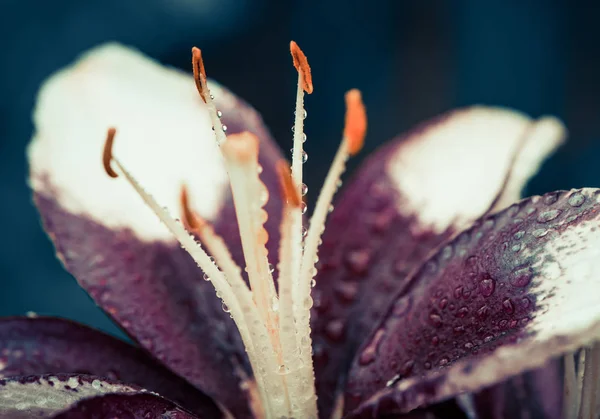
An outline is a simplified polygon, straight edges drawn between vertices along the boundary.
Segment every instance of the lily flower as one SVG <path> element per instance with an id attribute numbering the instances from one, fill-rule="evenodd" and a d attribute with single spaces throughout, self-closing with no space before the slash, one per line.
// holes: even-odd
<path id="1" fill-rule="evenodd" d="M 208 80 L 200 50 L 193 48 L 193 77 L 150 60 L 135 51 L 113 44 L 94 49 L 47 81 L 40 92 L 35 112 L 35 134 L 28 150 L 34 199 L 45 227 L 65 268 L 135 342 L 133 346 L 73 322 L 49 318 L 13 318 L 0 321 L 0 417 L 71 417 L 402 418 L 598 418 L 600 307 L 600 189 L 559 191 L 520 200 L 522 187 L 566 135 L 563 125 L 552 116 L 535 120 L 507 108 L 473 107 L 449 112 L 391 141 L 367 159 L 331 206 L 348 158 L 360 151 L 368 124 L 360 92 L 352 89 L 346 95 L 346 118 L 339 147 L 308 222 L 305 218 L 304 150 L 304 96 L 313 90 L 311 71 L 304 52 L 292 41 L 291 51 L 298 78 L 291 169 L 255 110 L 217 83 Z"/>

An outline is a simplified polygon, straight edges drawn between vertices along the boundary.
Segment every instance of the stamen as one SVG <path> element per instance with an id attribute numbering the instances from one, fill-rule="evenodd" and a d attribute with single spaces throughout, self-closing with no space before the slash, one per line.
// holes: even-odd
<path id="1" fill-rule="evenodd" d="M 116 133 L 116 129 L 112 127 L 108 129 L 106 140 L 103 151 L 103 165 L 106 172 L 109 176 L 113 178 L 117 178 L 118 174 L 112 169 L 111 165 L 112 155 L 112 151 L 114 140 Z"/>
<path id="2" fill-rule="evenodd" d="M 564 356 L 564 380 L 563 387 L 564 385 L 563 410 L 563 417 L 566 419 L 576 419 L 578 414 L 580 398 L 575 363 L 576 354 L 570 353 Z"/>
<path id="3" fill-rule="evenodd" d="M 585 349 L 585 366 L 583 387 L 581 397 L 581 404 L 578 419 L 594 419 L 598 417 L 597 395 L 600 377 L 600 343 L 594 343 L 592 347 Z"/>
<path id="4" fill-rule="evenodd" d="M 295 397 L 291 407 L 291 417 L 301 417 L 308 412 L 299 411 L 303 404 L 299 398 L 302 393 L 301 384 L 301 370 L 306 368 L 301 359 L 297 342 L 293 311 L 293 266 L 291 262 L 293 249 L 292 232 L 293 224 L 292 220 L 293 210 L 301 205 L 301 199 L 293 184 L 288 164 L 283 160 L 278 163 L 277 167 L 280 183 L 282 199 L 285 204 L 283 211 L 280 229 L 281 234 L 279 252 L 279 289 L 280 319 L 279 327 L 283 362 L 280 368 L 285 375 L 289 394 Z"/>
<path id="5" fill-rule="evenodd" d="M 270 272 L 265 245 L 268 239 L 268 235 L 263 225 L 265 220 L 262 208 L 268 199 L 268 193 L 266 187 L 260 180 L 258 174 L 258 139 L 255 135 L 248 132 L 230 135 L 228 140 L 221 148 L 227 165 L 244 255 L 250 283 L 256 304 L 271 334 L 277 333 L 277 314 L 273 309 L 278 303 L 273 280 Z M 273 337 L 274 347 L 277 340 Z"/>
<path id="6" fill-rule="evenodd" d="M 277 357 L 271 346 L 258 349 L 256 345 L 261 342 L 269 342 L 269 334 L 252 299 L 251 293 L 241 275 L 241 269 L 234 261 L 224 241 L 214 230 L 211 224 L 191 209 L 186 188 L 184 184 L 181 189 L 180 196 L 182 219 L 187 226 L 198 236 L 214 258 L 216 263 L 222 270 L 229 285 L 238 297 L 241 309 L 245 316 L 253 346 L 247 352 L 257 380 L 257 385 L 265 406 L 269 405 L 268 401 L 272 395 L 283 392 L 282 390 L 271 388 L 277 385 L 278 379 L 276 371 L 272 371 L 272 367 L 277 364 Z"/>
<path id="7" fill-rule="evenodd" d="M 225 142 L 227 138 L 225 132 L 225 128 L 220 120 L 219 114 L 214 103 L 208 87 L 206 73 L 200 49 L 196 47 L 192 47 L 192 59 L 194 79 L 197 89 L 203 101 L 207 104 L 209 115 L 210 116 L 217 143 L 219 146 Z"/>
<path id="8" fill-rule="evenodd" d="M 339 147 L 321 190 L 310 222 L 310 226 L 305 240 L 304 253 L 302 259 L 298 294 L 300 299 L 309 298 L 311 284 L 316 272 L 315 266 L 320 238 L 324 228 L 326 218 L 334 195 L 338 188 L 339 181 L 345 169 L 346 162 L 352 152 L 358 152 L 362 144 L 366 127 L 366 115 L 360 94 L 357 90 L 352 90 L 346 94 L 347 102 L 346 125 L 344 131 L 344 136 Z M 354 129 L 348 127 L 354 125 Z"/>

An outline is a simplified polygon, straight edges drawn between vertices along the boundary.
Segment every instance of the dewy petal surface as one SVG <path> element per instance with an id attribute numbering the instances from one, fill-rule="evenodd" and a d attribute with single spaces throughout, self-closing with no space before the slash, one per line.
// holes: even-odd
<path id="1" fill-rule="evenodd" d="M 220 411 L 213 401 L 184 380 L 171 372 L 141 350 L 106 334 L 68 320 L 53 318 L 36 317 L 38 318 L 7 318 L 0 320 L 0 377 L 25 376 L 56 373 L 74 373 L 106 377 L 135 385 L 160 394 L 174 401 L 192 411 L 209 413 L 214 417 L 219 417 Z"/>
<path id="2" fill-rule="evenodd" d="M 79 401 L 76 405 L 61 413 L 53 416 L 53 419 L 102 419 L 125 418 L 135 419 L 158 418 L 181 419 L 193 419 L 204 418 L 209 419 L 213 417 L 209 415 L 194 415 L 180 408 L 173 403 L 156 395 L 145 393 L 138 393 L 136 394 L 109 394 L 90 398 Z"/>
<path id="3" fill-rule="evenodd" d="M 541 367 L 548 361 L 588 344 L 600 336 L 600 189 L 584 189 L 549 194 L 524 200 L 495 215 L 480 220 L 429 259 L 410 279 L 407 288 L 398 293 L 383 320 L 362 347 L 353 362 L 347 388 L 346 409 L 351 410 L 363 402 L 354 412 L 357 417 L 367 417 L 385 407 L 386 411 L 403 412 L 466 392 L 474 392 L 526 371 Z"/>
<path id="4" fill-rule="evenodd" d="M 73 374 L 58 374 L 54 375 L 37 375 L 26 377 L 19 377 L 4 379 L 0 379 L 0 419 L 20 419 L 44 417 L 49 417 L 69 407 L 78 401 L 87 398 L 109 393 L 126 393 L 130 394 L 142 391 L 141 389 L 114 381 L 98 377 Z"/>
<path id="5" fill-rule="evenodd" d="M 249 414 L 240 377 L 250 373 L 245 351 L 233 322 L 223 310 L 211 284 L 203 279 L 202 272 L 125 181 L 110 179 L 103 170 L 101 155 L 107 128 L 113 125 L 119 132 L 113 152 L 173 216 L 179 215 L 179 195 L 182 182 L 187 185 L 192 208 L 214 225 L 239 261 L 241 254 L 237 225 L 226 176 L 204 104 L 196 92 L 191 76 L 159 65 L 136 52 L 117 45 L 109 45 L 92 50 L 72 66 L 53 76 L 41 89 L 34 117 L 36 131 L 29 152 L 34 197 L 46 228 L 64 265 L 99 304 L 138 342 L 171 369 L 222 403 L 240 418 Z M 259 159 L 263 168 L 262 179 L 271 193 L 267 207 L 270 217 L 266 224 L 273 263 L 278 243 L 281 208 L 274 165 L 281 157 L 256 111 L 213 82 L 212 93 L 230 133 L 249 130 L 261 138 Z"/>
<path id="6" fill-rule="evenodd" d="M 384 313 L 394 294 L 404 286 L 407 275 L 433 251 L 457 231 L 499 204 L 500 197 L 517 199 L 523 185 L 532 171 L 564 139 L 565 131 L 559 122 L 551 118 L 534 121 L 519 113 L 497 108 L 474 107 L 448 113 L 418 127 L 379 150 L 367 160 L 338 200 L 328 223 L 319 255 L 320 265 L 315 288 L 312 321 L 320 412 L 327 418 L 335 393 L 357 348 Z"/>

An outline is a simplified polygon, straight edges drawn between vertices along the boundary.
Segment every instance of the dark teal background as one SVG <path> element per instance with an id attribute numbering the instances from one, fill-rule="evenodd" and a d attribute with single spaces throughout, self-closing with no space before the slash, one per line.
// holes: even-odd
<path id="1" fill-rule="evenodd" d="M 530 185 L 529 193 L 539 193 L 553 189 L 600 185 L 600 38 L 598 2 L 545 0 L 372 1 L 332 0 L 283 1 L 279 0 L 53 0 L 0 0 L 0 298 L 0 315 L 22 314 L 28 311 L 65 316 L 117 333 L 116 329 L 56 261 L 51 244 L 42 231 L 25 182 L 27 169 L 24 151 L 32 132 L 31 111 L 39 84 L 55 70 L 70 63 L 82 51 L 105 41 L 116 40 L 136 47 L 162 62 L 189 69 L 191 45 L 202 47 L 210 75 L 256 106 L 284 149 L 290 148 L 296 78 L 288 51 L 289 39 L 296 39 L 308 56 L 313 70 L 315 93 L 307 99 L 308 160 L 306 169 L 312 202 L 339 140 L 343 114 L 343 92 L 352 87 L 362 88 L 369 113 L 367 152 L 417 122 L 454 107 L 478 103 L 510 106 L 536 116 L 547 114 L 560 115 L 571 131 L 570 143 L 551 159 Z"/>

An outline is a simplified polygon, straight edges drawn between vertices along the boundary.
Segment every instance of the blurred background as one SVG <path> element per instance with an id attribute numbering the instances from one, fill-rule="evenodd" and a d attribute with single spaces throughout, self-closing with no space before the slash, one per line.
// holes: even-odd
<path id="1" fill-rule="evenodd" d="M 369 130 L 365 152 L 351 164 L 351 169 L 371 150 L 420 121 L 457 106 L 484 104 L 509 106 L 536 116 L 549 113 L 563 118 L 570 130 L 570 141 L 543 168 L 527 189 L 530 194 L 563 188 L 600 185 L 600 54 L 599 3 L 558 0 L 413 0 L 134 0 L 0 0 L 0 193 L 0 316 L 23 314 L 29 311 L 73 318 L 113 333 L 119 332 L 55 260 L 53 247 L 42 231 L 26 185 L 27 167 L 24 151 L 32 133 L 31 112 L 39 85 L 53 72 L 70 63 L 86 49 L 108 41 L 118 41 L 137 48 L 164 63 L 189 70 L 191 45 L 201 46 L 211 76 L 257 107 L 284 150 L 290 149 L 296 79 L 288 49 L 290 39 L 296 40 L 306 53 L 313 70 L 315 93 L 307 99 L 307 183 L 313 185 L 308 198 L 313 202 L 338 143 L 343 119 L 343 92 L 352 87 L 362 88 L 369 113 Z"/>

